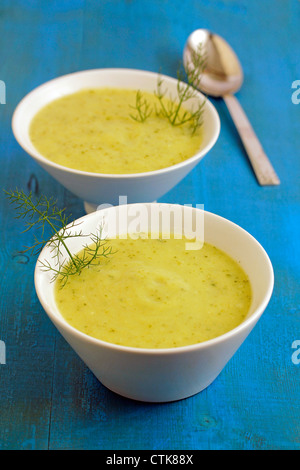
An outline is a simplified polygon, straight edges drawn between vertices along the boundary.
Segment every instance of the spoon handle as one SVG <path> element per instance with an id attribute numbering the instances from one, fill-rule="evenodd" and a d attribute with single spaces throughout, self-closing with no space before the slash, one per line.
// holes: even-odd
<path id="1" fill-rule="evenodd" d="M 236 97 L 231 94 L 225 94 L 223 97 L 232 118 L 238 131 L 255 173 L 259 184 L 263 186 L 268 185 L 279 185 L 280 181 L 275 171 L 263 149 L 246 115 Z"/>

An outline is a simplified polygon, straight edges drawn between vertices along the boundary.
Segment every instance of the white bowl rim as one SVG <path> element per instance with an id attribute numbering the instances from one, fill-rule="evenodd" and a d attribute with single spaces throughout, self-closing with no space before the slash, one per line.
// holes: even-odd
<path id="1" fill-rule="evenodd" d="M 209 340 L 198 343 L 182 346 L 170 348 L 141 348 L 115 344 L 93 337 L 82 332 L 71 325 L 65 320 L 59 317 L 47 307 L 43 300 L 43 295 L 39 290 L 37 285 L 38 276 L 41 275 L 37 261 L 34 273 L 34 280 L 37 295 L 43 308 L 54 324 L 58 323 L 62 328 L 81 339 L 88 342 L 117 351 L 123 351 L 130 354 L 153 355 L 184 354 L 216 345 L 226 341 L 233 337 L 257 322 L 268 304 L 271 297 L 274 285 L 274 271 L 269 257 L 262 245 L 248 232 L 237 224 L 223 217 L 211 212 L 197 208 L 193 208 L 232 226 L 233 229 L 241 231 L 245 234 L 257 245 L 260 250 L 268 269 L 270 278 L 268 288 L 264 296 L 264 299 L 251 315 L 236 327 L 225 333 Z M 95 217 L 96 211 L 76 219 L 79 222 L 91 217 Z M 40 259 L 47 248 L 46 245 L 42 250 L 38 259 Z M 163 205 L 173 206 L 179 204 L 161 203 Z M 118 206 L 114 206 L 105 210 L 113 210 Z M 138 205 L 140 203 L 128 204 L 128 206 Z M 156 203 L 145 203 L 151 205 Z M 55 322 L 51 319 L 55 317 Z"/>
<path id="2" fill-rule="evenodd" d="M 174 169 L 180 168 L 189 164 L 207 154 L 215 144 L 220 134 L 220 119 L 215 107 L 199 90 L 195 90 L 202 99 L 206 98 L 206 105 L 213 114 L 215 122 L 215 128 L 214 135 L 210 142 L 202 149 L 190 158 L 176 164 L 160 169 L 147 172 L 119 174 L 89 172 L 75 169 L 58 164 L 48 159 L 34 149 L 34 151 L 27 146 L 20 137 L 16 123 L 21 107 L 39 91 L 49 86 L 54 83 L 83 74 L 105 72 L 110 73 L 114 72 L 119 73 L 133 73 L 141 75 L 152 75 L 159 76 L 172 82 L 177 84 L 177 79 L 166 75 L 155 72 L 145 70 L 125 68 L 103 68 L 99 69 L 91 69 L 83 70 L 63 75 L 50 80 L 36 87 L 22 98 L 15 109 L 12 118 L 12 128 L 14 136 L 21 147 L 30 155 L 38 161 L 54 168 L 74 174 L 88 176 L 103 178 L 115 178 L 119 179 L 136 178 L 136 179 L 148 176 L 167 173 Z"/>

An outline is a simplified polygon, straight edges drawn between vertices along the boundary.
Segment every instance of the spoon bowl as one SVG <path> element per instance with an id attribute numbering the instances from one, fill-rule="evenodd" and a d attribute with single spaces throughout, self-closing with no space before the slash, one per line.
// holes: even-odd
<path id="1" fill-rule="evenodd" d="M 243 81 L 243 71 L 237 56 L 229 44 L 221 36 L 211 33 L 205 29 L 200 29 L 193 32 L 189 37 L 185 46 L 184 55 L 184 64 L 185 68 L 190 70 L 193 66 L 192 56 L 201 43 L 206 57 L 206 66 L 201 77 L 201 84 L 199 80 L 198 86 L 208 95 L 216 97 L 221 97 L 228 93 L 234 93 L 238 91 L 242 85 Z"/>

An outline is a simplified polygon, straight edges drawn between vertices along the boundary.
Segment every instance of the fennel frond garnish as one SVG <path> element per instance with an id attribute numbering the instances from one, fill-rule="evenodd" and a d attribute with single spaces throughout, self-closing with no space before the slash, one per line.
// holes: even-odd
<path id="1" fill-rule="evenodd" d="M 137 115 L 130 114 L 130 117 L 138 122 L 143 122 L 150 116 L 152 112 L 151 108 L 149 104 L 145 98 L 144 99 L 140 90 L 138 90 L 136 94 L 136 101 L 135 106 L 131 106 L 131 108 L 135 109 L 137 113 L 135 114 Z"/>
<path id="2" fill-rule="evenodd" d="M 35 255 L 39 253 L 45 244 L 50 248 L 53 260 L 53 264 L 48 260 L 39 260 L 42 270 L 49 271 L 53 274 L 51 281 L 58 279 L 62 286 L 64 286 L 70 275 L 77 275 L 81 273 L 84 268 L 99 264 L 99 259 L 102 257 L 106 258 L 113 253 L 111 247 L 107 245 L 107 240 L 101 238 L 101 233 L 91 234 L 83 234 L 81 230 L 75 232 L 70 230 L 77 225 L 75 221 L 70 222 L 70 218 L 65 213 L 65 209 L 59 209 L 56 205 L 56 201 L 43 195 L 34 200 L 31 191 L 28 195 L 22 190 L 17 189 L 14 191 L 4 191 L 11 204 L 14 204 L 17 212 L 16 218 L 22 219 L 26 219 L 24 233 L 34 228 L 40 231 L 40 237 L 34 236 L 34 241 L 33 245 L 25 248 L 22 252 L 29 252 Z M 70 238 L 88 237 L 89 235 L 90 245 L 83 245 L 81 251 L 75 254 L 71 252 L 66 242 Z M 47 228 L 51 230 L 48 238 Z"/>
<path id="3" fill-rule="evenodd" d="M 156 114 L 168 120 L 171 125 L 177 127 L 189 123 L 193 135 L 203 122 L 203 115 L 205 104 L 205 100 L 197 105 L 192 111 L 184 109 L 184 103 L 197 96 L 197 91 L 196 87 L 199 83 L 203 72 L 206 66 L 206 57 L 203 53 L 201 44 L 196 52 L 194 50 L 191 60 L 193 64 L 193 68 L 187 69 L 186 74 L 187 80 L 185 81 L 183 74 L 180 70 L 177 73 L 177 98 L 171 97 L 166 101 L 167 90 L 163 90 L 163 79 L 159 74 L 157 84 L 157 89 L 153 92 L 158 101 L 158 106 L 154 105 Z M 143 122 L 151 115 L 152 111 L 151 106 L 143 96 L 139 89 L 136 95 L 136 101 L 135 106 L 130 106 L 138 111 L 136 115 L 129 116 L 139 122 Z"/>

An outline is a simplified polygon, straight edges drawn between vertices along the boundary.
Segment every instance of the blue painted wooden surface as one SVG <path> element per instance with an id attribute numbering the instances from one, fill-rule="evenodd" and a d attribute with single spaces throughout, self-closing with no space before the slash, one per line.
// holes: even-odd
<path id="1" fill-rule="evenodd" d="M 56 331 L 44 313 L 35 295 L 33 283 L 34 257 L 21 256 L 18 252 L 30 240 L 25 235 L 20 238 L 20 224 L 14 220 L 7 201 L 0 197 L 1 237 L 1 297 L 0 338 L 6 345 L 6 365 L 0 364 L 0 449 L 178 449 L 299 449 L 299 366 L 292 361 L 292 342 L 300 339 L 299 306 L 299 261 L 300 193 L 299 189 L 300 149 L 299 130 L 300 106 L 291 102 L 291 83 L 300 78 L 299 46 L 300 42 L 300 2 L 296 0 L 237 1 L 233 0 L 172 0 L 103 0 L 67 0 L 43 2 L 32 0 L 0 0 L 0 79 L 6 83 L 6 104 L 0 104 L 0 188 L 34 187 L 37 180 L 39 192 L 58 197 L 58 204 L 66 206 L 75 218 L 83 214 L 82 202 L 61 187 L 23 152 L 13 138 L 10 125 L 13 110 L 21 98 L 34 87 L 59 75 L 83 69 L 103 67 L 130 67 L 162 72 L 175 77 L 187 36 L 196 28 L 207 27 L 224 36 L 238 52 L 245 71 L 245 83 L 238 96 L 281 179 L 280 187 L 260 188 L 256 181 L 225 106 L 221 100 L 213 100 L 222 121 L 221 135 L 215 148 L 181 183 L 161 200 L 167 202 L 204 204 L 206 209 L 226 217 L 239 224 L 255 236 L 269 253 L 275 272 L 275 290 L 269 306 L 255 329 L 214 383 L 202 393 L 183 401 L 161 405 L 141 404 L 120 397 L 106 390 L 94 377 Z"/>

